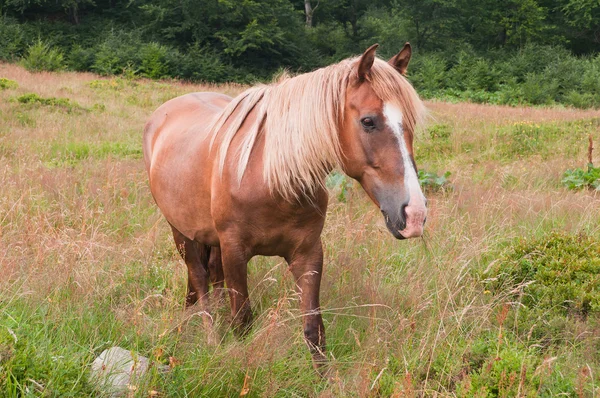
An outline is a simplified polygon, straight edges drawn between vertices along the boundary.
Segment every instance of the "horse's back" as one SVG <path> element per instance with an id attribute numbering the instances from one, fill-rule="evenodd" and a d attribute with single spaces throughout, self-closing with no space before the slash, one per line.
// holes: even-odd
<path id="1" fill-rule="evenodd" d="M 206 240 L 209 244 L 217 238 L 210 215 L 211 205 L 211 196 L 210 192 L 213 164 L 210 149 L 209 127 L 213 119 L 232 99 L 225 95 L 214 93 L 192 93 L 172 99 L 159 107 L 151 116 L 145 126 L 143 144 L 145 165 L 149 176 L 151 191 L 159 207 L 171 225 L 189 238 Z"/>
<path id="2" fill-rule="evenodd" d="M 215 114 L 219 112 L 231 101 L 231 97 L 222 94 L 209 92 L 201 92 L 199 93 L 192 93 L 174 98 L 166 102 L 154 111 L 147 122 L 144 129 L 144 136 L 143 149 L 146 168 L 149 169 L 151 164 L 151 155 L 154 151 L 158 137 L 173 133 L 179 135 L 186 131 L 199 135 L 206 135 L 208 132 L 206 128 Z"/>

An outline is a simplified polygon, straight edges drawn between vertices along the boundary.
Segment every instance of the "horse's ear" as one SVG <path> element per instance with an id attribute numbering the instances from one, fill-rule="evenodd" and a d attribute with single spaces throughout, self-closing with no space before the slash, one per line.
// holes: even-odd
<path id="1" fill-rule="evenodd" d="M 407 69 L 411 57 L 412 51 L 411 46 L 407 41 L 404 46 L 400 52 L 389 60 L 388 63 L 391 65 L 403 75 L 406 75 Z"/>
<path id="2" fill-rule="evenodd" d="M 368 48 L 363 54 L 360 58 L 358 66 L 358 70 L 357 73 L 359 81 L 364 81 L 365 79 L 370 73 L 371 68 L 374 62 L 375 58 L 376 49 L 378 48 L 379 44 L 374 44 Z"/>

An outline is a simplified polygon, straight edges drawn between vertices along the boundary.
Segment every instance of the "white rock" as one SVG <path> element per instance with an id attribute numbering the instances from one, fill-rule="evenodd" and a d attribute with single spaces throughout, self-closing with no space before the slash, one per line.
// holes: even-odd
<path id="1" fill-rule="evenodd" d="M 102 352 L 99 357 L 94 360 L 91 366 L 91 378 L 92 382 L 98 385 L 103 393 L 109 394 L 113 396 L 118 396 L 129 391 L 137 389 L 137 383 L 145 374 L 148 370 L 151 364 L 149 359 L 131 351 L 118 347 L 112 347 Z M 163 366 L 160 370 L 164 370 Z"/>

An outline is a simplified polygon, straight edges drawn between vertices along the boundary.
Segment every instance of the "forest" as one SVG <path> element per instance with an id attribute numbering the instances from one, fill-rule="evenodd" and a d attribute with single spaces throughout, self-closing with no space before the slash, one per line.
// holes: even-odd
<path id="1" fill-rule="evenodd" d="M 176 78 L 189 81 L 250 83 L 268 80 L 283 69 L 296 73 L 309 71 L 360 53 L 371 44 L 380 43 L 380 56 L 392 56 L 409 40 L 415 51 L 410 78 L 423 97 L 503 104 L 563 104 L 583 108 L 600 106 L 600 1 L 596 0 L 372 0 L 28 0 L 0 0 L 0 60 L 20 61 L 30 70 L 59 70 L 90 71 L 104 75 L 122 74 L 152 78 Z"/>

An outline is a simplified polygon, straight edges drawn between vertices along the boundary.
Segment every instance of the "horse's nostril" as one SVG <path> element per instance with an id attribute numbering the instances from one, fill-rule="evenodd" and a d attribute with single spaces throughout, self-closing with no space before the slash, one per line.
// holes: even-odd
<path id="1" fill-rule="evenodd" d="M 403 204 L 401 207 L 401 211 L 400 213 L 402 221 L 404 221 L 405 222 L 407 218 L 407 214 L 406 209 L 408 206 L 408 204 Z"/>

